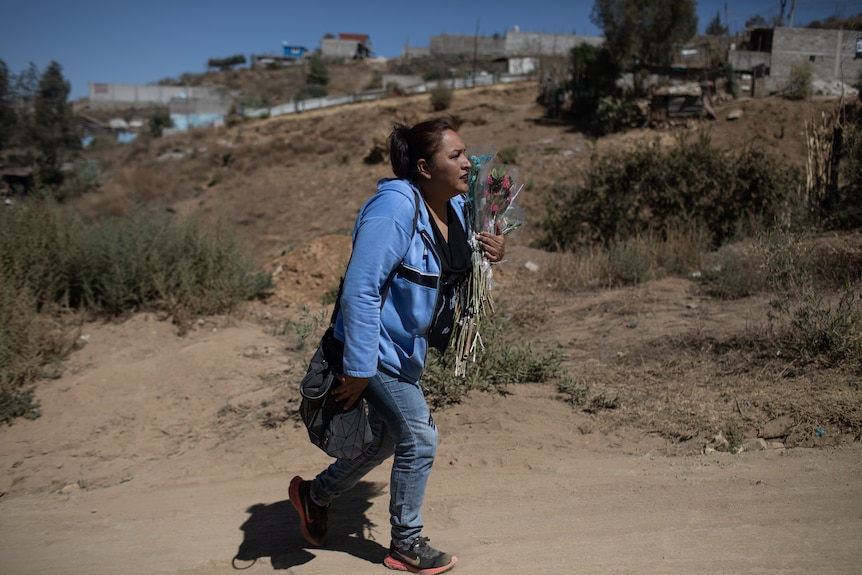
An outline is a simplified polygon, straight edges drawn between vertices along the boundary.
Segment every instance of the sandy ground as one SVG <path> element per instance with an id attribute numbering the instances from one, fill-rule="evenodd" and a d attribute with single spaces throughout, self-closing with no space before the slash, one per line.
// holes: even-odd
<path id="1" fill-rule="evenodd" d="M 381 562 L 388 544 L 388 469 L 381 467 L 331 508 L 331 547 L 322 551 L 305 546 L 286 493 L 293 475 L 314 476 L 329 460 L 309 443 L 295 416 L 300 378 L 311 349 L 278 333 L 280 320 L 327 316 L 327 310 L 311 305 L 334 282 L 350 247 L 344 232 L 386 166 L 361 164 L 374 133 L 387 130 L 393 119 L 427 112 L 427 103 L 406 101 L 381 107 L 257 123 L 232 136 L 234 163 L 222 167 L 205 153 L 190 152 L 186 163 L 159 163 L 154 159 L 177 144 L 166 141 L 113 150 L 115 179 L 81 201 L 97 212 L 121 203 L 125 176 L 154 192 L 170 186 L 179 212 L 225 213 L 255 248 L 256 257 L 276 272 L 280 288 L 268 302 L 231 317 L 203 318 L 182 336 L 169 320 L 152 314 L 137 314 L 122 322 L 82 325 L 78 349 L 62 367 L 61 377 L 38 384 L 42 417 L 0 429 L 0 572 L 12 574 L 116 575 L 267 573 L 281 569 L 296 575 L 385 572 Z M 845 441 L 836 425 L 825 437 L 735 454 L 707 450 L 693 438 L 683 450 L 649 428 L 620 426 L 562 402 L 553 383 L 510 386 L 508 395 L 475 392 L 459 405 L 436 411 L 442 441 L 423 512 L 431 543 L 460 557 L 454 573 L 491 575 L 556 574 L 856 574 L 862 572 L 862 448 L 852 432 Z M 743 409 L 751 422 L 759 418 L 757 390 L 773 367 L 742 358 L 741 368 L 712 365 L 692 352 L 678 351 L 666 339 L 740 334 L 766 317 L 767 296 L 722 303 L 698 295 L 687 280 L 670 278 L 625 289 L 566 294 L 554 292 L 523 270 L 528 261 L 551 266 L 525 247 L 531 235 L 528 229 L 520 249 L 516 241 L 498 277 L 524 341 L 560 343 L 567 351 L 566 366 L 575 378 L 631 390 L 619 421 L 673 405 L 682 416 Z M 456 101 L 456 112 L 468 121 L 463 133 L 469 142 L 514 142 L 535 190 L 549 189 L 557 177 L 585 165 L 592 150 L 612 148 L 626 138 L 676 138 L 671 132 L 637 132 L 597 144 L 561 125 L 542 123 L 531 88 L 484 92 Z M 779 101 L 732 103 L 746 111 L 741 121 L 708 124 L 715 143 L 740 145 L 762 132 L 764 145 L 794 159 L 804 153 L 804 123 L 811 110 Z M 805 376 L 767 380 L 802 397 L 829 389 L 822 381 Z"/>
<path id="2" fill-rule="evenodd" d="M 182 337 L 169 321 L 143 314 L 118 324 L 88 324 L 82 332 L 83 347 L 72 356 L 63 375 L 40 388 L 43 417 L 4 429 L 0 438 L 1 480 L 0 556 L 4 574 L 220 574 L 242 569 L 250 573 L 380 573 L 388 537 L 388 469 L 381 467 L 331 509 L 331 548 L 320 550 L 306 547 L 287 496 L 288 480 L 297 473 L 309 478 L 327 464 L 327 457 L 309 444 L 300 426 L 288 417 L 297 405 L 296 386 L 306 351 L 288 347 L 250 314 L 246 318 L 224 317 L 202 320 Z M 596 432 L 589 416 L 559 400 L 551 383 L 511 386 L 509 396 L 476 392 L 463 403 L 436 412 L 442 439 L 424 510 L 427 532 L 434 544 L 459 556 L 455 572 L 469 574 L 573 573 L 859 573 L 862 563 L 862 446 L 857 442 L 837 446 L 667 456 L 666 441 L 642 431 Z M 668 302 L 683 296 L 669 292 Z"/>

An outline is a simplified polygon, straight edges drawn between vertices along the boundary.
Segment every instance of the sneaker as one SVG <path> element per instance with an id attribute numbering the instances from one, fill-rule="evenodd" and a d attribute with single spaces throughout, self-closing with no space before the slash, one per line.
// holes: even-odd
<path id="1" fill-rule="evenodd" d="M 384 560 L 384 565 L 390 569 L 426 575 L 434 575 L 445 572 L 453 568 L 457 560 L 455 556 L 436 550 L 429 546 L 427 537 L 419 537 L 408 548 L 404 549 L 392 542 L 388 553 Z"/>
<path id="2" fill-rule="evenodd" d="M 291 480 L 289 488 L 289 498 L 300 517 L 302 535 L 312 546 L 321 547 L 327 545 L 327 507 L 318 505 L 310 497 L 310 481 L 304 481 L 299 475 Z"/>

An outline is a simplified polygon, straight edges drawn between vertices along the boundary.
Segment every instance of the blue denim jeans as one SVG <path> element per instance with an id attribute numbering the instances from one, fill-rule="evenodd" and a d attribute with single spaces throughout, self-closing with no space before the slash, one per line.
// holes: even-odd
<path id="1" fill-rule="evenodd" d="M 390 483 L 390 516 L 392 540 L 399 544 L 410 543 L 420 535 L 423 527 L 421 512 L 427 482 L 436 453 L 438 433 L 423 392 L 418 384 L 378 371 L 377 375 L 371 378 L 364 394 L 369 406 L 369 418 L 374 440 L 363 454 L 352 460 L 337 460 L 315 478 L 311 486 L 311 496 L 320 504 L 329 504 L 343 492 L 351 488 L 370 471 L 394 454 Z"/>

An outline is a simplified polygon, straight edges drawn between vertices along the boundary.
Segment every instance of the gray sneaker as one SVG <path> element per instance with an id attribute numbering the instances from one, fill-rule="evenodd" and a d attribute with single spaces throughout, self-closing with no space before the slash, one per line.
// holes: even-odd
<path id="1" fill-rule="evenodd" d="M 399 546 L 392 542 L 388 553 L 384 560 L 384 565 L 390 569 L 426 575 L 436 575 L 447 571 L 453 568 L 457 560 L 455 556 L 437 550 L 428 545 L 428 537 L 421 537 L 413 541 L 407 548 Z"/>

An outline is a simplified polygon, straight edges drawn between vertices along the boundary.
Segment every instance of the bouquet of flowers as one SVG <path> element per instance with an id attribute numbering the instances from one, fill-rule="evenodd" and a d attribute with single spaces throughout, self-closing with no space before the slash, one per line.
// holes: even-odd
<path id="1" fill-rule="evenodd" d="M 484 348 L 480 332 L 480 324 L 494 310 L 490 292 L 493 287 L 491 264 L 484 256 L 475 235 L 482 231 L 507 234 L 521 227 L 525 221 L 523 210 L 514 203 L 524 186 L 517 182 L 517 167 L 496 163 L 496 154 L 492 152 L 480 153 L 468 153 L 472 164 L 469 180 L 469 190 L 467 196 L 467 218 L 471 227 L 470 242 L 473 249 L 472 258 L 473 269 L 470 280 L 462 292 L 456 312 L 454 337 L 455 343 L 455 375 L 465 375 L 466 361 L 475 361 L 477 351 Z"/>

